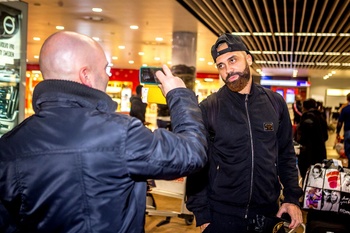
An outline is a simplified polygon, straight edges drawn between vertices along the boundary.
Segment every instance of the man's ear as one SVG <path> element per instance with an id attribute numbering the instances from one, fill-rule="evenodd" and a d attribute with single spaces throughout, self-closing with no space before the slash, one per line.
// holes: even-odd
<path id="1" fill-rule="evenodd" d="M 246 58 L 247 62 L 249 65 L 250 67 L 252 65 L 253 61 L 252 56 L 249 54 L 247 54 Z"/>
<path id="2" fill-rule="evenodd" d="M 91 82 L 89 69 L 86 67 L 82 67 L 79 72 L 79 76 L 81 83 L 87 86 L 92 87 L 92 82 Z"/>

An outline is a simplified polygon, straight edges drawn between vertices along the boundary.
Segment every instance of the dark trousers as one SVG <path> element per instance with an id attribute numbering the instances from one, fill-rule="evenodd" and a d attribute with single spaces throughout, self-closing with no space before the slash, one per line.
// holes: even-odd
<path id="1" fill-rule="evenodd" d="M 251 217 L 247 219 L 240 217 L 213 212 L 212 213 L 212 221 L 208 227 L 207 227 L 203 233 L 258 233 L 256 232 L 263 233 L 271 233 L 275 224 L 276 224 L 281 220 L 273 217 L 267 217 L 260 215 L 256 215 Z"/>

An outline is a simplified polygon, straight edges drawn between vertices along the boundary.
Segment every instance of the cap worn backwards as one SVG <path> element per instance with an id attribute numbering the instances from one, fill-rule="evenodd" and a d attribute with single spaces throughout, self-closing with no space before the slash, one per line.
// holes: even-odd
<path id="1" fill-rule="evenodd" d="M 229 33 L 224 33 L 217 39 L 216 43 L 212 46 L 211 50 L 211 54 L 213 58 L 214 62 L 216 62 L 216 58 L 219 56 L 228 52 L 239 51 L 244 51 L 252 56 L 252 59 L 254 59 L 252 55 L 242 40 L 239 36 L 233 35 Z M 228 48 L 218 51 L 217 50 L 218 46 L 224 43 L 225 43 L 226 43 L 228 47 Z"/>

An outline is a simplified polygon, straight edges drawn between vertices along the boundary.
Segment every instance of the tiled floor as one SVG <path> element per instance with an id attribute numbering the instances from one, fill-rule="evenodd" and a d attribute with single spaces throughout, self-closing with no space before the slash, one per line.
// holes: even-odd
<path id="1" fill-rule="evenodd" d="M 146 219 L 145 232 L 148 233 L 200 233 L 199 229 L 195 227 L 195 219 L 191 225 L 187 225 L 184 219 L 177 217 L 172 217 L 169 223 L 165 224 L 166 225 L 157 226 L 160 222 L 166 219 L 164 216 L 150 216 L 146 215 Z M 174 198 L 161 195 L 154 194 L 155 201 L 157 206 L 157 210 L 173 211 L 177 212 L 181 212 L 181 199 Z M 339 157 L 337 153 L 333 148 L 336 136 L 334 132 L 329 132 L 329 138 L 326 144 L 327 150 L 327 154 L 328 158 L 337 158 Z M 297 232 L 302 232 L 301 230 Z"/>

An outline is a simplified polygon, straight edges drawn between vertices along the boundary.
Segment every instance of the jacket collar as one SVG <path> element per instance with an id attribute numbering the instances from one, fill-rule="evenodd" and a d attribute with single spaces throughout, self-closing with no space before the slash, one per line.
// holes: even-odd
<path id="1" fill-rule="evenodd" d="M 41 108 L 41 104 L 48 102 L 62 102 L 62 101 L 75 103 L 83 107 L 95 108 L 101 111 L 108 112 L 112 111 L 113 113 L 117 107 L 117 103 L 112 100 L 107 94 L 103 92 L 76 82 L 64 80 L 45 80 L 36 85 L 33 94 L 32 106 L 36 114 Z"/>

